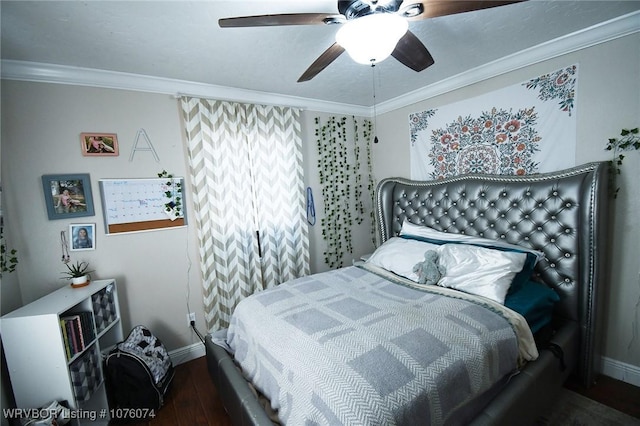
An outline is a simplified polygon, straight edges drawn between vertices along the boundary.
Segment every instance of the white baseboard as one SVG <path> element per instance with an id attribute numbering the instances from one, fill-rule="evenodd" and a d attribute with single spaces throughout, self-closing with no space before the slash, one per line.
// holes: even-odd
<path id="1" fill-rule="evenodd" d="M 179 365 L 186 362 L 196 359 L 205 355 L 205 348 L 203 342 L 199 342 L 168 352 L 174 365 Z"/>
<path id="2" fill-rule="evenodd" d="M 629 364 L 613 359 L 605 357 L 601 357 L 601 373 L 609 377 L 640 387 L 640 367 Z"/>

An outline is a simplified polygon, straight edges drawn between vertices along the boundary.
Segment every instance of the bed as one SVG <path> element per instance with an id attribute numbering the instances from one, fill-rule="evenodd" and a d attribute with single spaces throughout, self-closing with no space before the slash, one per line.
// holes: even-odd
<path id="1" fill-rule="evenodd" d="M 208 370 L 233 423 L 239 425 L 271 425 L 283 418 L 287 424 L 315 423 L 322 424 L 527 424 L 550 405 L 570 374 L 587 387 L 594 382 L 599 354 L 598 306 L 607 282 L 607 245 L 609 162 L 594 162 L 562 171 L 525 176 L 466 175 L 438 181 L 420 182 L 397 178 L 382 179 L 374 194 L 378 246 L 371 257 L 346 268 L 302 278 L 248 298 L 245 308 L 237 308 L 229 330 L 222 330 L 205 337 Z M 542 283 L 558 297 L 546 310 L 548 317 L 540 327 L 532 325 L 529 314 L 501 308 L 525 274 L 525 282 Z M 421 256 L 425 248 L 439 253 L 439 262 L 448 264 L 441 279 L 452 276 L 451 286 L 421 284 L 409 276 L 414 270 L 401 273 L 416 260 L 399 244 L 414 245 Z M 490 256 L 499 251 L 510 272 L 498 276 L 510 283 L 496 292 L 482 280 L 458 280 L 453 272 L 463 264 L 482 271 L 482 265 L 495 264 Z M 320 336 L 318 341 L 300 343 L 294 356 L 268 351 L 262 337 L 275 343 L 274 351 L 284 351 L 308 335 Z M 436 313 L 439 329 L 423 331 L 424 318 L 418 317 L 427 311 Z M 299 363 L 309 377 L 307 383 L 293 384 Z M 453 336 L 449 343 L 443 339 L 454 327 L 467 330 L 463 337 Z M 481 262 L 468 264 L 456 257 L 459 250 Z M 408 330 L 395 312 L 409 309 Z M 284 302 L 296 292 L 304 298 L 290 306 Z M 425 416 L 423 408 L 404 404 L 414 400 L 432 410 Z M 489 365 L 467 357 L 477 350 Z M 371 328 L 380 344 L 361 336 Z M 274 329 L 289 336 L 284 338 L 265 337 Z M 453 374 L 453 364 L 463 367 L 463 376 Z M 385 316 L 392 319 L 391 325 L 377 326 Z M 484 284 L 469 290 L 465 283 L 473 281 Z M 269 315 L 281 316 L 285 322 L 271 322 Z M 386 270 L 385 260 L 390 262 L 400 270 Z M 326 291 L 337 280 L 337 294 Z M 372 291 L 358 280 L 362 277 L 372 285 Z M 475 341 L 480 334 L 494 340 Z M 437 366 L 438 375 L 423 366 Z M 303 402 L 293 401 L 300 394 L 305 394 Z M 350 412 L 352 405 L 366 414 Z M 388 305 L 396 311 L 381 313 Z M 435 393 L 425 394 L 421 384 Z M 406 358 L 409 364 L 394 366 Z M 327 314 L 336 310 L 342 317 Z M 454 352 L 462 358 L 448 358 Z"/>

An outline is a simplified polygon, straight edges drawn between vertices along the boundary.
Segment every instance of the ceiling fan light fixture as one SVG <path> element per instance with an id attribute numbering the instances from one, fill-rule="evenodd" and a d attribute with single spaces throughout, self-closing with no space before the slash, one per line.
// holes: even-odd
<path id="1" fill-rule="evenodd" d="M 339 29 L 336 35 L 336 42 L 344 48 L 354 61 L 363 64 L 376 64 L 390 56 L 400 39 L 406 32 L 408 28 L 407 20 L 395 14 L 387 13 L 375 13 L 348 21 Z"/>

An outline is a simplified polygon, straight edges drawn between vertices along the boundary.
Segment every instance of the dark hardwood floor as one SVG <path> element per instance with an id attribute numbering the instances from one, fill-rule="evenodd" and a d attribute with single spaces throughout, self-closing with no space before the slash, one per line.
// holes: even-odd
<path id="1" fill-rule="evenodd" d="M 195 426 L 199 425 L 224 426 L 232 426 L 231 421 L 224 408 L 217 391 L 210 378 L 204 356 L 179 365 L 175 367 L 175 373 L 171 389 L 163 407 L 158 412 L 156 416 L 148 422 L 136 423 L 133 426 Z"/>
<path id="2" fill-rule="evenodd" d="M 635 386 L 625 382 L 614 379 L 610 377 L 601 375 L 593 386 L 588 389 L 570 380 L 565 384 L 565 387 L 577 393 L 634 417 L 640 419 L 640 387 Z"/>
<path id="3" fill-rule="evenodd" d="M 204 425 L 227 426 L 231 425 L 230 419 L 223 407 L 217 391 L 212 383 L 207 370 L 205 358 L 202 357 L 180 365 L 176 367 L 172 388 L 165 404 L 151 421 L 135 424 L 135 426 L 185 426 Z M 566 387 L 585 396 L 640 419 L 640 388 L 602 375 L 595 385 L 586 390 L 580 386 L 570 381 Z"/>

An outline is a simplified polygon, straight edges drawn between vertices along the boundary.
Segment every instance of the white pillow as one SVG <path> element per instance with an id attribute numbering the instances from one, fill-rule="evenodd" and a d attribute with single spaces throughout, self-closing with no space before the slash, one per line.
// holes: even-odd
<path id="1" fill-rule="evenodd" d="M 376 249 L 366 262 L 395 273 L 411 280 L 417 282 L 419 278 L 417 274 L 413 272 L 413 267 L 418 263 L 424 261 L 424 253 L 429 250 L 437 250 L 439 246 L 437 245 L 416 240 L 408 239 L 397 237 L 392 237 Z"/>
<path id="2" fill-rule="evenodd" d="M 472 245 L 458 244 L 445 244 L 438 247 L 439 263 L 446 268 L 445 274 L 438 283 L 439 286 L 452 288 L 476 295 L 486 297 L 504 305 L 505 297 L 516 274 L 522 270 L 527 257 L 526 253 L 509 251 L 500 251 Z"/>
<path id="3" fill-rule="evenodd" d="M 446 242 L 472 244 L 478 246 L 520 251 L 535 255 L 538 261 L 544 257 L 544 253 L 530 248 L 523 247 L 497 240 L 460 234 L 450 233 L 438 231 L 428 227 L 417 225 L 405 220 L 403 223 L 400 233 L 401 237 L 403 235 L 417 238 L 429 243 L 442 244 Z"/>
<path id="4" fill-rule="evenodd" d="M 472 294 L 486 297 L 503 304 L 506 295 L 515 276 L 523 267 L 527 257 L 526 253 L 511 251 L 501 251 L 488 248 L 464 244 L 445 244 L 439 245 L 417 240 L 398 237 L 392 237 L 375 250 L 366 262 L 416 282 L 420 279 L 417 274 L 413 272 L 413 267 L 424 260 L 424 253 L 429 250 L 437 251 L 439 255 L 438 263 L 446 268 L 445 273 L 438 283 L 439 286 L 452 288 Z"/>

